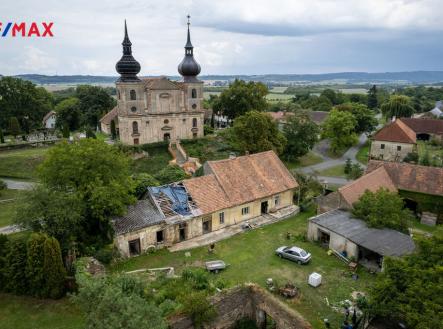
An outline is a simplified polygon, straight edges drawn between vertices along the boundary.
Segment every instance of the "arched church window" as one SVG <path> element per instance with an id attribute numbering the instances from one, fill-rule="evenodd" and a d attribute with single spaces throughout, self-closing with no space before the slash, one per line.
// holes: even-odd
<path id="1" fill-rule="evenodd" d="M 137 110 L 138 109 L 134 106 L 135 107 L 131 107 L 131 112 L 135 113 Z"/>
<path id="2" fill-rule="evenodd" d="M 191 97 L 193 98 L 197 98 L 197 93 L 196 89 L 192 89 L 191 93 Z"/>
<path id="3" fill-rule="evenodd" d="M 197 126 L 197 118 L 193 118 L 192 124 L 193 128 L 196 128 Z"/>
<path id="4" fill-rule="evenodd" d="M 138 123 L 134 121 L 132 124 L 132 128 L 133 134 L 138 134 Z"/>
<path id="5" fill-rule="evenodd" d="M 130 93 L 130 100 L 136 100 L 136 92 L 135 90 L 131 90 Z"/>

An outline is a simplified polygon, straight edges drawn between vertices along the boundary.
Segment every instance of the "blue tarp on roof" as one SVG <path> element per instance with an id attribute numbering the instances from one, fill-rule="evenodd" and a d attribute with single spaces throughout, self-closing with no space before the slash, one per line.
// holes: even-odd
<path id="1" fill-rule="evenodd" d="M 186 190 L 182 185 L 171 184 L 157 187 L 149 187 L 151 194 L 156 198 L 163 196 L 167 196 L 171 204 L 172 210 L 179 214 L 184 216 L 191 215 L 191 212 L 188 203 L 188 194 Z"/>

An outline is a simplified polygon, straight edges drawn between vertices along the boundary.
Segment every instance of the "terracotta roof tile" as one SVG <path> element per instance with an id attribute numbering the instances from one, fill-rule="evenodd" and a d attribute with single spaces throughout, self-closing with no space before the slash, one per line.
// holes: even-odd
<path id="1" fill-rule="evenodd" d="M 443 195 L 443 168 L 416 165 L 405 163 L 391 162 L 371 160 L 367 167 L 367 174 L 377 170 L 381 167 L 383 167 L 389 175 L 392 181 L 398 189 L 411 191 L 435 195 Z"/>
<path id="2" fill-rule="evenodd" d="M 147 88 L 147 89 L 156 90 L 174 90 L 181 89 L 179 83 L 170 80 L 165 77 L 157 77 L 155 78 L 147 78 L 142 80 Z"/>
<path id="3" fill-rule="evenodd" d="M 381 141 L 385 141 L 405 143 L 416 143 L 416 136 L 415 132 L 400 120 L 395 120 L 395 121 L 387 125 L 382 128 L 373 136 L 373 140 Z"/>
<path id="4" fill-rule="evenodd" d="M 428 119 L 406 118 L 402 118 L 399 120 L 404 123 L 410 128 L 417 134 L 425 133 L 432 134 L 443 135 L 443 120 L 433 119 Z"/>
<path id="5" fill-rule="evenodd" d="M 351 206 L 357 201 L 366 190 L 373 192 L 375 192 L 381 188 L 385 188 L 390 191 L 397 192 L 397 190 L 394 184 L 386 170 L 382 167 L 380 167 L 368 174 L 364 175 L 353 182 L 347 185 L 342 187 L 338 190 L 344 200 Z"/>

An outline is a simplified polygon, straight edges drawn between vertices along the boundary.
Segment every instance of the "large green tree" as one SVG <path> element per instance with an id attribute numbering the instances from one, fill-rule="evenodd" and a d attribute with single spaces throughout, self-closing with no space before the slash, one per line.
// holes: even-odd
<path id="1" fill-rule="evenodd" d="M 306 112 L 298 111 L 287 122 L 283 129 L 284 134 L 287 140 L 286 147 L 284 152 L 287 159 L 290 160 L 303 156 L 309 152 L 317 141 L 320 130 L 316 124 L 312 121 Z"/>
<path id="2" fill-rule="evenodd" d="M 408 221 L 413 219 L 411 212 L 407 209 L 404 208 L 404 203 L 401 197 L 395 192 L 391 192 L 381 187 L 378 191 L 374 192 L 367 190 L 353 206 L 353 215 L 367 222 L 369 227 L 382 228 L 389 228 L 405 232 L 407 232 L 408 225 Z"/>
<path id="3" fill-rule="evenodd" d="M 83 121 L 83 125 L 92 127 L 93 128 L 97 127 L 99 123 L 99 119 L 105 114 L 111 110 L 116 104 L 115 99 L 103 88 L 97 86 L 83 85 L 79 85 L 76 90 L 76 96 L 79 100 L 79 109 L 82 116 Z"/>
<path id="4" fill-rule="evenodd" d="M 355 132 L 359 134 L 364 133 L 371 133 L 376 127 L 378 122 L 373 113 L 366 105 L 358 103 L 347 102 L 336 106 L 334 108 L 340 111 L 348 112 L 353 115 L 357 122 L 355 129 Z"/>
<path id="5" fill-rule="evenodd" d="M 345 147 L 349 147 L 357 142 L 357 136 L 355 132 L 357 124 L 357 121 L 353 115 L 349 112 L 340 111 L 333 109 L 323 124 L 323 136 L 330 139 L 331 143 L 331 152 L 337 152 Z"/>
<path id="6" fill-rule="evenodd" d="M 35 230 L 40 230 L 57 237 L 64 246 L 68 246 L 71 238 L 80 243 L 105 242 L 112 240 L 112 229 L 109 221 L 112 216 L 121 215 L 126 211 L 126 206 L 136 200 L 133 194 L 134 183 L 129 172 L 130 159 L 115 147 L 94 139 L 84 139 L 71 144 L 64 142 L 52 148 L 48 152 L 44 161 L 39 168 L 38 173 L 42 187 L 47 190 L 46 196 L 40 198 L 34 194 L 39 194 L 39 190 L 34 191 L 32 198 L 36 199 L 38 207 L 33 213 L 31 207 L 25 208 L 27 216 L 19 216 L 18 222 Z M 50 201 L 50 196 L 54 196 L 56 201 L 52 205 Z M 48 212 L 44 211 L 44 204 L 48 204 Z M 62 209 L 57 209 L 62 204 L 67 205 Z M 72 214 L 67 213 L 69 204 Z M 51 225 L 56 223 L 57 231 Z M 65 215 L 67 220 L 62 221 Z"/>
<path id="7" fill-rule="evenodd" d="M 384 262 L 384 271 L 377 276 L 376 281 L 370 292 L 370 309 L 374 315 L 386 319 L 386 323 L 403 322 L 407 328 L 425 329 L 432 328 L 441 328 L 443 321 L 443 237 L 438 235 L 428 239 L 422 239 L 418 240 L 417 252 L 401 259 L 397 258 L 386 258 Z"/>
<path id="8" fill-rule="evenodd" d="M 227 89 L 222 92 L 218 98 L 214 101 L 213 108 L 215 113 L 220 112 L 232 119 L 242 115 L 251 110 L 261 111 L 265 111 L 267 108 L 266 96 L 268 92 L 267 88 L 263 83 L 250 81 L 251 82 L 244 82 L 246 81 L 236 79 Z"/>
<path id="9" fill-rule="evenodd" d="M 269 150 L 273 150 L 278 154 L 282 153 L 286 144 L 286 138 L 278 128 L 276 123 L 269 115 L 255 111 L 251 111 L 239 117 L 234 121 L 233 134 L 236 145 L 243 152 L 249 151 L 247 152 L 255 153 Z"/>
<path id="10" fill-rule="evenodd" d="M 80 127 L 81 119 L 80 106 L 79 108 L 80 103 L 79 99 L 75 97 L 72 97 L 65 99 L 56 105 L 55 110 L 57 114 L 56 117 L 56 125 L 59 129 L 63 129 L 64 127 L 68 127 L 70 131 L 76 130 Z"/>
<path id="11" fill-rule="evenodd" d="M 384 116 L 388 118 L 397 117 L 397 118 L 406 117 L 411 117 L 414 112 L 413 104 L 412 103 L 410 97 L 402 95 L 393 95 L 381 105 L 381 110 Z"/>
<path id="12" fill-rule="evenodd" d="M 0 78 L 0 128 L 8 129 L 8 121 L 10 117 L 16 117 L 18 120 L 20 125 L 26 133 L 33 129 L 41 127 L 44 115 L 53 109 L 53 100 L 52 95 L 43 88 L 37 87 L 34 83 L 18 78 L 8 77 Z"/>

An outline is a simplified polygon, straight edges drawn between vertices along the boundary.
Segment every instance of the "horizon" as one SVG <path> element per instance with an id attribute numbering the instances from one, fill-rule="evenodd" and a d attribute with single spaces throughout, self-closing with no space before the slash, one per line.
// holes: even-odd
<path id="1" fill-rule="evenodd" d="M 134 56 L 141 64 L 140 76 L 177 76 L 177 66 L 183 57 L 186 38 L 186 14 L 191 14 L 191 35 L 195 56 L 202 68 L 201 76 L 212 75 L 318 74 L 350 72 L 366 73 L 432 71 L 443 71 L 443 46 L 440 41 L 443 28 L 439 22 L 439 1 L 435 0 L 378 0 L 368 3 L 362 0 L 348 1 L 319 0 L 315 1 L 301 0 L 296 2 L 283 0 L 271 4 L 265 1 L 235 1 L 213 2 L 198 0 L 186 2 L 170 0 L 159 3 L 154 1 L 145 2 L 124 0 L 120 1 L 92 2 L 81 0 L 71 4 L 48 0 L 37 3 L 25 0 L 0 4 L 3 26 L 8 22 L 54 22 L 52 38 L 34 38 L 6 37 L 0 38 L 0 55 L 3 59 L 0 65 L 0 75 L 34 74 L 51 75 L 88 75 L 115 76 L 115 64 L 122 54 L 123 22 L 126 17 Z"/>

